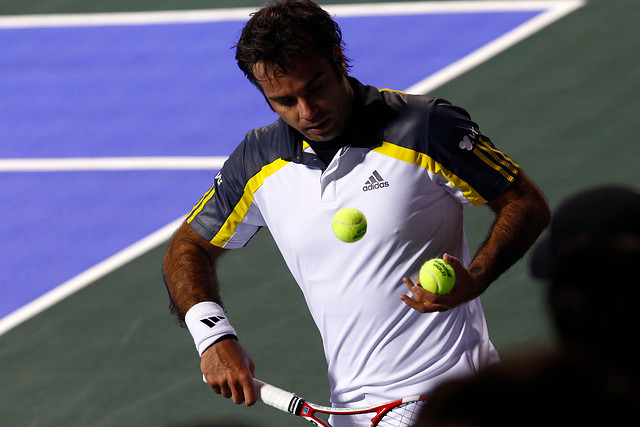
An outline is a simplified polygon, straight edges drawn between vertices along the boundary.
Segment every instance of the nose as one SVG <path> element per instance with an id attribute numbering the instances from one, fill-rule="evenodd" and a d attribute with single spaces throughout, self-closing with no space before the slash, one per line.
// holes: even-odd
<path id="1" fill-rule="evenodd" d="M 298 99 L 298 109 L 300 118 L 307 121 L 312 121 L 316 111 L 316 107 L 309 99 L 303 98 Z"/>

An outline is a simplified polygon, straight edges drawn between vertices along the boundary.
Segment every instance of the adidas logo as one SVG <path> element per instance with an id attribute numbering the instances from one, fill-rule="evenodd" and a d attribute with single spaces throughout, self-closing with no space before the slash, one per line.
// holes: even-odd
<path id="1" fill-rule="evenodd" d="M 222 316 L 212 316 L 210 317 L 201 319 L 199 320 L 210 328 L 213 328 L 219 321 L 224 319 L 224 317 Z"/>
<path id="2" fill-rule="evenodd" d="M 473 150 L 473 149 L 475 145 L 476 137 L 480 135 L 478 131 L 473 127 L 470 128 L 471 133 L 469 135 L 465 135 L 461 141 L 459 143 L 459 148 L 465 150 L 469 150 L 469 151 Z"/>
<path id="3" fill-rule="evenodd" d="M 366 181 L 363 187 L 363 191 L 369 191 L 382 188 L 389 187 L 389 182 L 384 180 L 378 172 L 377 170 L 374 170 L 368 181 Z"/>

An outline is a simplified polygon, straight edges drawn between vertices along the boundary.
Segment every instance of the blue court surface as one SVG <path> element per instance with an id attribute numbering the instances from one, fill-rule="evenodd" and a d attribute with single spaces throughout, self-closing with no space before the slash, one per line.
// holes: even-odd
<path id="1" fill-rule="evenodd" d="M 13 159 L 125 158 L 142 157 L 227 156 L 250 128 L 270 123 L 275 117 L 235 65 L 233 47 L 245 19 L 231 19 L 227 21 L 133 25 L 69 26 L 10 28 L 0 29 L 0 100 L 0 158 L 9 161 Z M 151 170 L 89 170 L 12 170 L 0 172 L 2 207 L 0 211 L 0 319 L 186 213 L 211 184 L 215 170 Z M 541 14 L 543 8 L 533 10 L 403 14 L 338 17 L 353 65 L 352 74 L 368 84 L 403 90 Z"/>

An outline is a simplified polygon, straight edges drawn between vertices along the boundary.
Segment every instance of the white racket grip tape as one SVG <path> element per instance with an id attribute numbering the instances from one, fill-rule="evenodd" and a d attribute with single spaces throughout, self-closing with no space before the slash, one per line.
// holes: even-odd
<path id="1" fill-rule="evenodd" d="M 263 382 L 257 379 L 253 379 L 258 391 L 259 400 L 268 405 L 280 410 L 294 414 L 296 413 L 296 410 L 303 401 L 304 400 L 293 393 L 281 389 L 272 385 Z"/>
<path id="2" fill-rule="evenodd" d="M 293 393 L 286 391 L 257 379 L 254 378 L 254 383 L 258 392 L 258 399 L 266 404 L 282 411 L 297 415 L 301 407 L 304 403 L 304 399 L 301 398 Z M 202 373 L 202 382 L 207 383 L 206 377 Z"/>

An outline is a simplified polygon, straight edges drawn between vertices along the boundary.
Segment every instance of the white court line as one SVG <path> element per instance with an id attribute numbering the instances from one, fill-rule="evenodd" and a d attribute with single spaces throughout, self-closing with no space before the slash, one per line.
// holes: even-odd
<path id="1" fill-rule="evenodd" d="M 545 10 L 541 14 L 497 39 L 406 90 L 412 93 L 426 93 L 451 80 L 586 4 L 586 0 L 560 0 L 556 1 L 475 1 L 383 3 L 325 6 L 329 12 L 338 16 L 365 16 L 399 14 L 531 10 Z M 243 20 L 255 9 L 237 8 L 237 9 L 99 14 L 43 15 L 0 17 L 0 28 L 14 28 L 60 26 L 133 25 Z M 10 314 L 0 320 L 0 335 L 48 308 L 169 239 L 184 219 L 180 218 L 93 267 L 78 275 Z M 184 161 L 185 169 L 217 168 L 211 165 L 224 163 L 223 157 L 181 158 L 153 158 L 53 159 L 0 159 L 0 173 L 14 167 L 16 171 L 56 170 L 113 170 L 119 162 L 123 168 L 133 169 L 136 164 L 145 169 L 181 169 L 175 166 Z M 66 163 L 67 169 L 61 169 Z"/>
<path id="2" fill-rule="evenodd" d="M 0 159 L 0 172 L 57 172 L 80 171 L 111 171 L 134 170 L 207 170 L 220 169 L 227 157 L 213 157 L 108 157 L 86 158 L 30 158 Z"/>
<path id="3" fill-rule="evenodd" d="M 499 12 L 530 11 L 538 11 L 556 8 L 562 8 L 575 3 L 584 4 L 584 0 L 504 0 L 500 1 L 439 1 L 405 2 L 337 5 L 333 6 L 328 5 L 323 8 L 338 17 L 355 16 L 380 16 L 416 14 L 458 13 Z"/>
<path id="4" fill-rule="evenodd" d="M 549 9 L 473 52 L 408 88 L 405 92 L 420 94 L 425 94 L 446 83 L 504 51 L 542 29 L 586 4 L 583 0 L 555 2 Z"/>
<path id="5" fill-rule="evenodd" d="M 171 11 L 133 12 L 113 13 L 77 14 L 18 15 L 0 17 L 0 28 L 8 29 L 13 28 L 71 27 L 103 26 L 144 25 L 153 25 L 224 21 L 239 20 L 246 20 L 255 9 L 243 8 L 235 9 L 199 10 Z"/>
<path id="6" fill-rule="evenodd" d="M 0 336 L 21 323 L 31 318 L 99 279 L 130 262 L 137 257 L 151 250 L 166 241 L 175 231 L 185 218 L 183 217 L 172 222 L 151 234 L 67 281 L 4 317 L 0 321 Z"/>
<path id="7" fill-rule="evenodd" d="M 244 7 L 239 8 L 200 10 L 162 11 L 80 14 L 57 14 L 0 16 L 0 28 L 58 27 L 128 25 L 148 25 L 245 20 L 257 9 Z M 338 17 L 396 15 L 430 13 L 470 13 L 494 11 L 518 11 L 560 8 L 577 3 L 584 4 L 584 0 L 515 0 L 511 1 L 504 0 L 500 1 L 440 1 L 373 3 L 368 3 L 322 6 L 330 13 Z"/>

